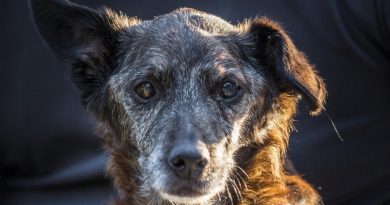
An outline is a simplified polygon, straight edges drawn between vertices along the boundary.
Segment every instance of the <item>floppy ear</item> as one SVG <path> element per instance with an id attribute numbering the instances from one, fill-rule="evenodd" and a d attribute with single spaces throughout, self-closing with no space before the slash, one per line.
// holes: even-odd
<path id="1" fill-rule="evenodd" d="M 63 0 L 30 0 L 31 9 L 33 14 L 33 18 L 41 35 L 56 56 L 72 66 L 72 76 L 74 81 L 81 92 L 83 104 L 88 108 L 93 104 L 97 104 L 96 100 L 99 96 L 100 89 L 114 69 L 113 62 L 114 55 L 117 51 L 119 32 L 123 29 L 137 23 L 137 20 L 121 14 L 117 14 L 109 9 L 98 11 Z"/>
<path id="2" fill-rule="evenodd" d="M 311 114 L 315 115 L 322 111 L 326 95 L 326 89 L 323 81 L 316 71 L 313 66 L 310 65 L 303 53 L 298 50 L 280 25 L 264 17 L 260 17 L 248 22 L 241 26 L 249 36 L 249 37 L 254 44 L 254 55 L 258 62 L 268 70 L 283 88 L 291 89 L 302 95 L 308 105 Z"/>

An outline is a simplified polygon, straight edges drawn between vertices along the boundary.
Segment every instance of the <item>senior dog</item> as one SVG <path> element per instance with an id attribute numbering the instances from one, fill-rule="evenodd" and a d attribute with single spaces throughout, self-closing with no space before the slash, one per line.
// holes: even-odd
<path id="1" fill-rule="evenodd" d="M 36 26 L 44 40 L 56 56 L 72 66 L 72 77 L 80 92 L 83 105 L 95 117 L 109 157 L 107 170 L 120 194 L 113 204 L 140 205 L 190 204 L 205 205 L 255 205 L 320 204 L 321 200 L 316 191 L 300 177 L 285 170 L 285 155 L 292 123 L 298 100 L 302 97 L 313 115 L 321 112 L 326 94 L 324 83 L 302 53 L 295 46 L 282 27 L 264 16 L 233 25 L 215 16 L 189 8 L 182 8 L 149 20 L 142 20 L 106 9 L 96 10 L 66 1 L 54 0 L 31 0 L 31 7 Z"/>

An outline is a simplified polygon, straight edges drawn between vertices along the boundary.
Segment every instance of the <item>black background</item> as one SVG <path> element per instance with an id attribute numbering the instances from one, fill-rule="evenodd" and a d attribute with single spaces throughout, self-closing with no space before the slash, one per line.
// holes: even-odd
<path id="1" fill-rule="evenodd" d="M 264 1 L 201 0 L 191 1 L 181 0 L 171 1 L 80 0 L 75 2 L 95 7 L 105 5 L 143 19 L 149 19 L 179 7 L 191 7 L 215 14 L 233 23 L 237 23 L 245 18 L 265 15 L 282 23 L 299 48 L 304 51 L 325 79 L 328 86 L 329 95 L 326 106 L 345 142 L 340 141 L 326 116 L 310 117 L 302 104 L 296 123 L 298 132 L 293 133 L 290 142 L 289 156 L 293 161 L 299 173 L 318 188 L 327 204 L 390 204 L 390 119 L 390 0 L 372 0 L 286 1 L 280 0 Z M 101 148 L 100 140 L 94 133 L 93 121 L 80 105 L 77 91 L 70 81 L 68 76 L 69 68 L 53 56 L 35 31 L 26 1 L 2 0 L 0 4 L 0 172 L 0 203 L 5 205 L 34 204 L 44 205 L 49 204 L 101 204 L 109 199 L 113 193 L 109 181 L 104 175 L 106 155 Z"/>

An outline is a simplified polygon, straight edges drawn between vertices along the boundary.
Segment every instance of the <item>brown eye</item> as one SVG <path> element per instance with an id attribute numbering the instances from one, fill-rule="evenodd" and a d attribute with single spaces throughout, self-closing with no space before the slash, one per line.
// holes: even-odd
<path id="1" fill-rule="evenodd" d="M 152 83 L 148 82 L 143 82 L 135 87 L 135 91 L 139 97 L 144 98 L 142 99 L 147 99 L 151 98 L 156 95 L 156 91 Z"/>
<path id="2" fill-rule="evenodd" d="M 224 98 L 231 98 L 233 97 L 238 93 L 239 89 L 239 87 L 234 83 L 229 81 L 224 83 L 221 89 L 221 96 Z"/>

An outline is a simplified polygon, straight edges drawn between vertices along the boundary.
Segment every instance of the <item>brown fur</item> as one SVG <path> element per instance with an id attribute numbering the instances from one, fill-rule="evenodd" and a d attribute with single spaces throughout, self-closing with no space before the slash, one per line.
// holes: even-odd
<path id="1" fill-rule="evenodd" d="M 243 198 L 242 202 L 236 204 L 245 205 L 255 205 L 260 204 L 265 205 L 288 204 L 301 204 L 300 201 L 305 199 L 305 204 L 318 204 L 320 200 L 319 196 L 315 190 L 301 178 L 297 176 L 290 176 L 284 169 L 284 162 L 288 139 L 292 126 L 292 117 L 295 113 L 295 109 L 297 101 L 296 97 L 288 94 L 281 94 L 277 99 L 278 107 L 274 108 L 274 112 L 273 116 L 279 116 L 279 118 L 274 118 L 272 122 L 273 126 L 267 133 L 267 138 L 262 144 L 254 145 L 254 154 L 248 159 L 241 159 L 237 160 L 246 162 L 241 165 L 248 175 L 246 182 L 248 187 L 242 191 Z"/>
<path id="2" fill-rule="evenodd" d="M 292 120 L 296 112 L 296 108 L 298 99 L 296 95 L 287 92 L 282 92 L 277 96 L 269 115 L 273 119 L 268 119 L 268 126 L 266 138 L 261 144 L 255 145 L 254 154 L 249 158 L 238 159 L 239 162 L 245 162 L 242 166 L 248 175 L 247 182 L 248 187 L 242 192 L 243 200 L 237 204 L 244 205 L 251 205 L 260 204 L 264 205 L 287 204 L 320 204 L 321 200 L 317 192 L 306 182 L 301 177 L 294 175 L 289 175 L 284 169 L 284 162 L 290 133 L 293 127 Z M 276 23 L 264 17 L 257 19 L 255 23 L 263 27 L 267 27 L 278 32 L 285 41 L 285 49 L 286 55 L 284 62 L 291 73 L 295 76 L 299 76 L 298 81 L 305 83 L 305 87 L 312 93 L 316 93 L 315 99 L 318 99 L 318 104 L 310 107 L 313 115 L 318 114 L 322 109 L 326 94 L 325 86 L 323 80 L 318 78 L 315 70 L 308 62 L 304 54 L 297 50 L 291 40 L 280 26 Z M 252 134 L 256 137 L 256 132 Z M 253 23 L 248 24 L 253 26 Z"/>

